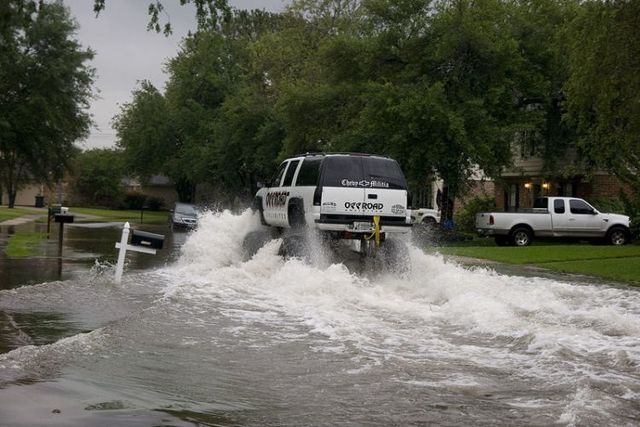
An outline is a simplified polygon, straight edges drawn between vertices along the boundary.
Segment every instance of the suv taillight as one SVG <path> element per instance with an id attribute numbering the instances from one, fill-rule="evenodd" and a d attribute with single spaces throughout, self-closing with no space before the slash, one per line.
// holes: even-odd
<path id="1" fill-rule="evenodd" d="M 490 215 L 489 221 L 489 225 L 494 225 L 495 223 L 493 215 Z"/>
<path id="2" fill-rule="evenodd" d="M 322 188 L 321 186 L 317 186 L 314 193 L 313 201 L 313 205 L 316 206 L 320 206 L 321 204 L 322 192 Z"/>

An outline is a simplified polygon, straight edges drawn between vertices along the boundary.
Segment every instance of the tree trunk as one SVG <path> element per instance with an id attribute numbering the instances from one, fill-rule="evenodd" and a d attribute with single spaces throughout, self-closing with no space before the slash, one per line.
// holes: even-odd
<path id="1" fill-rule="evenodd" d="M 190 181 L 186 179 L 178 179 L 175 184 L 176 190 L 178 194 L 178 200 L 182 202 L 189 203 L 195 203 L 195 185 Z"/>
<path id="2" fill-rule="evenodd" d="M 15 202 L 17 194 L 17 190 L 9 190 L 9 195 L 8 193 L 9 198 L 8 203 L 8 208 L 14 208 L 15 206 Z"/>

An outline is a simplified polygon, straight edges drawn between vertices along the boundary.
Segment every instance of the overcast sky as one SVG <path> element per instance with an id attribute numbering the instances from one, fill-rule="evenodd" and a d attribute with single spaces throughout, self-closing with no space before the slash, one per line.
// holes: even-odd
<path id="1" fill-rule="evenodd" d="M 178 53 L 181 39 L 186 36 L 189 30 L 196 30 L 195 10 L 191 5 L 179 6 L 178 0 L 164 0 L 166 14 L 160 22 L 165 22 L 168 17 L 173 29 L 173 35 L 166 37 L 164 35 L 145 31 L 148 22 L 147 7 L 150 0 L 108 0 L 104 11 L 96 18 L 93 9 L 93 0 L 63 0 L 80 26 L 76 37 L 84 47 L 89 47 L 96 53 L 91 65 L 96 69 L 95 87 L 97 98 L 92 102 L 91 111 L 96 127 L 92 129 L 90 137 L 79 145 L 86 149 L 95 148 L 115 147 L 116 134 L 111 125 L 114 115 L 120 111 L 119 106 L 131 100 L 131 93 L 139 80 L 149 80 L 158 88 L 162 90 L 167 77 L 163 70 L 163 64 Z M 241 9 L 264 9 L 274 11 L 282 10 L 287 0 L 231 0 L 230 4 Z"/>

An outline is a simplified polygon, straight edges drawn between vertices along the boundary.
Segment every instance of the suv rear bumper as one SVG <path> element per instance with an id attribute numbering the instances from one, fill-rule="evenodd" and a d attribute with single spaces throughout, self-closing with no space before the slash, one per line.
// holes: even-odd
<path id="1" fill-rule="evenodd" d="M 315 220 L 316 226 L 319 230 L 326 231 L 355 231 L 351 228 L 357 223 L 371 223 L 373 228 L 373 216 L 331 215 L 320 215 L 320 218 Z M 391 233 L 408 233 L 413 225 L 407 221 L 406 217 L 388 217 L 382 216 L 380 220 L 380 231 Z"/>

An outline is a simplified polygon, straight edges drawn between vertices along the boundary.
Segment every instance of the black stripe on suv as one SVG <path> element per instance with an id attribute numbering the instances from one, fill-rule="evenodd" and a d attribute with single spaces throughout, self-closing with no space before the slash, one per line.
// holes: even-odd
<path id="1" fill-rule="evenodd" d="M 327 224 L 350 224 L 356 222 L 373 222 L 373 216 L 351 215 L 325 214 L 321 214 L 319 219 L 315 221 L 316 223 Z M 411 227 L 411 223 L 407 224 L 405 216 L 380 216 L 380 225 L 382 226 L 386 225 L 391 226 L 404 226 Z"/>

